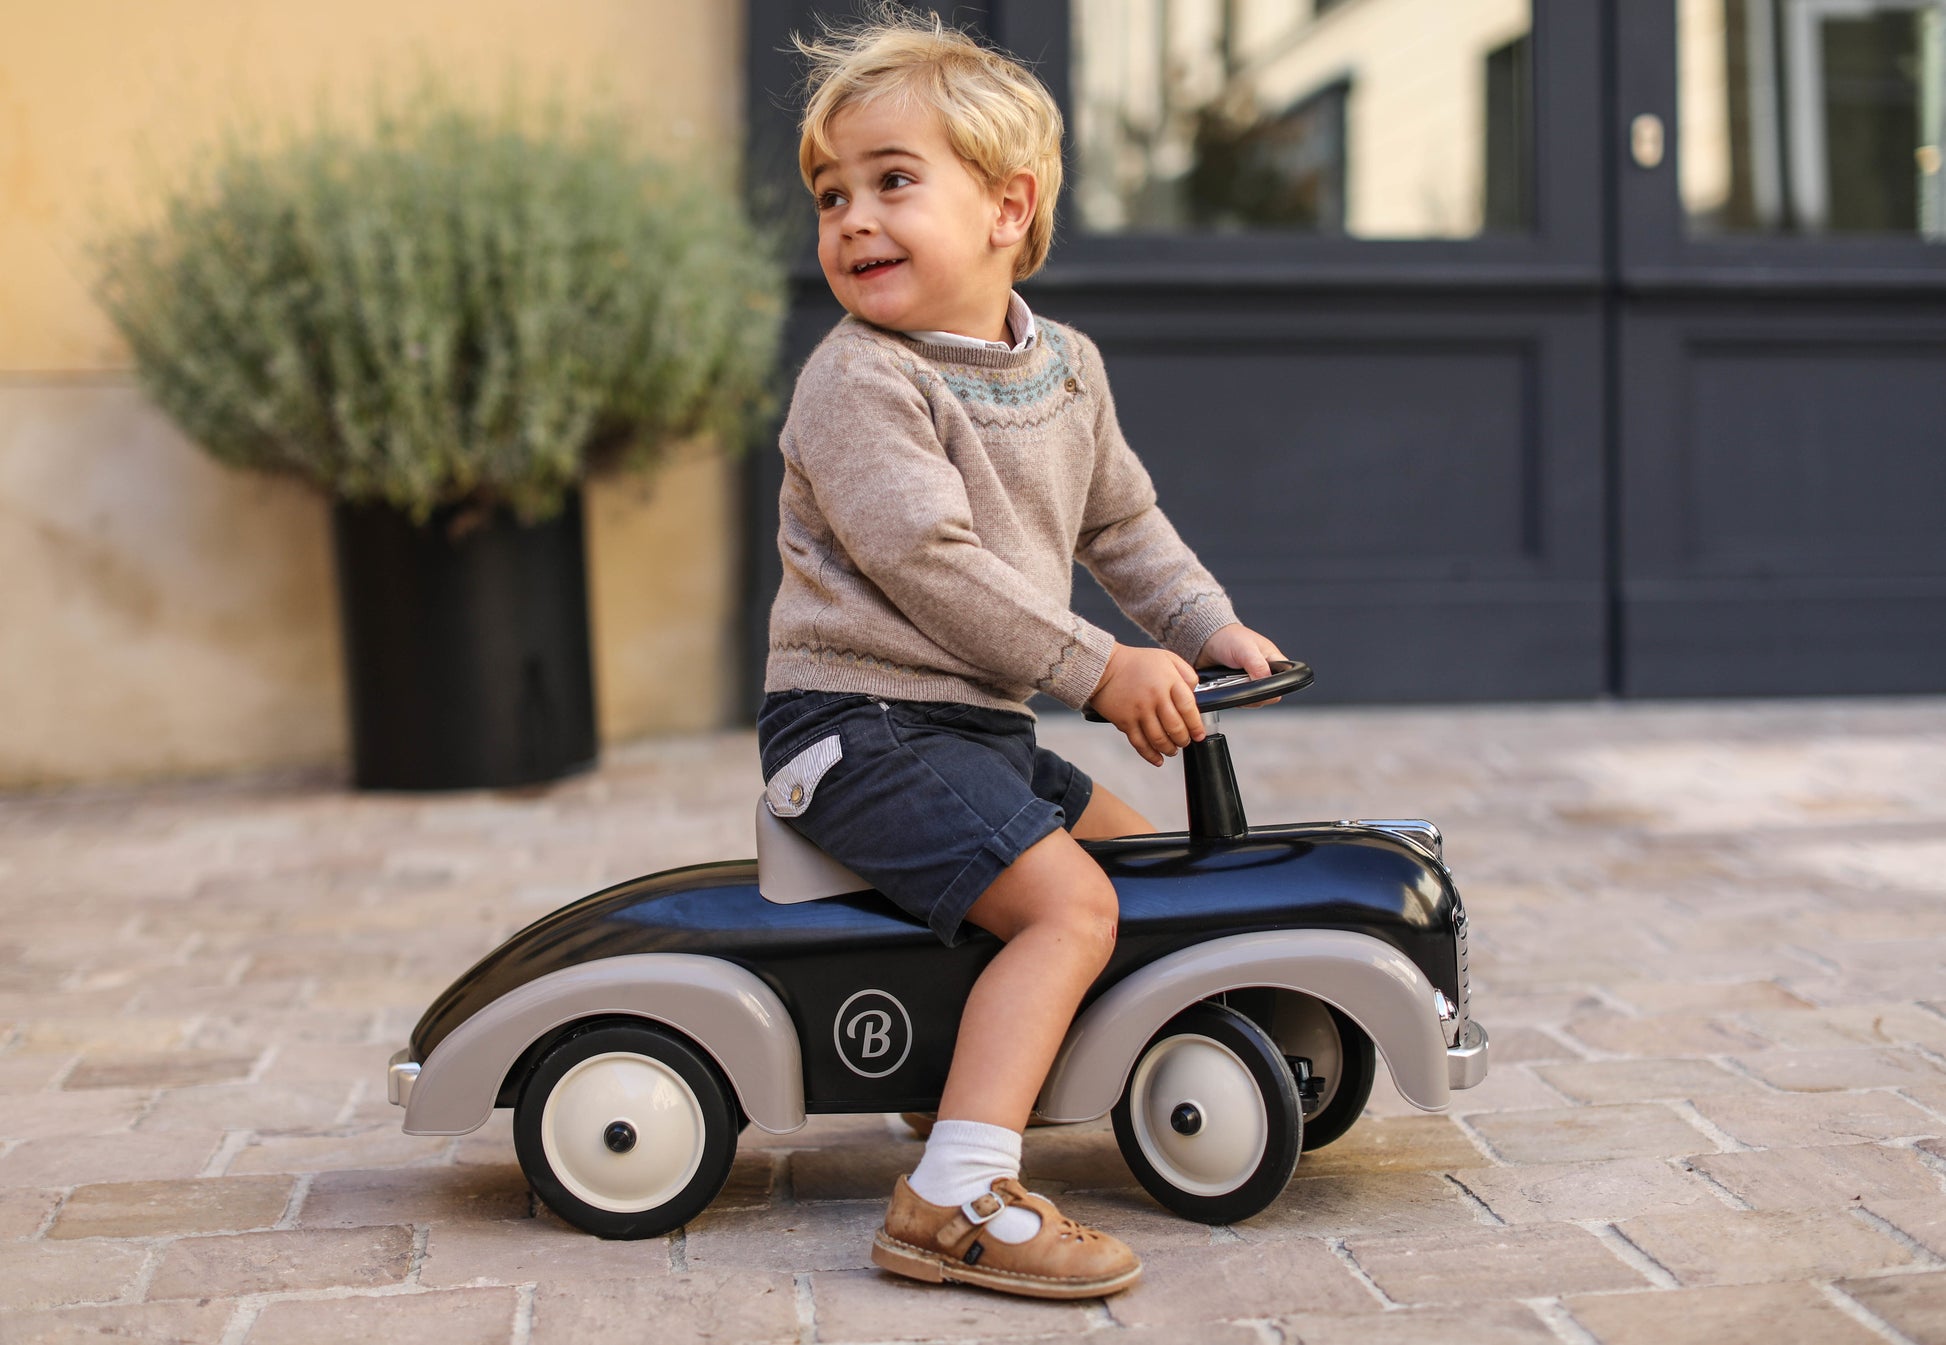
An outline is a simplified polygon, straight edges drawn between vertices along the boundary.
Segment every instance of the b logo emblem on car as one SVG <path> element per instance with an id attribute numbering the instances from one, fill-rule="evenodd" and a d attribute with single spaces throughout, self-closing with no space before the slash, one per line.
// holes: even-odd
<path id="1" fill-rule="evenodd" d="M 841 1060 L 853 1073 L 868 1079 L 882 1078 L 894 1072 L 905 1062 L 913 1040 L 909 1016 L 897 997 L 876 988 L 855 992 L 841 1006 L 834 1019 L 834 1040 Z"/>

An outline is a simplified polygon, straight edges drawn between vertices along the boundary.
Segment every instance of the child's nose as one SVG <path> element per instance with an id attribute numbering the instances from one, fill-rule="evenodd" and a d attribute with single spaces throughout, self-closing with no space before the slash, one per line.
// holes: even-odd
<path id="1" fill-rule="evenodd" d="M 839 227 L 847 237 L 873 231 L 876 226 L 875 212 L 868 201 L 852 200 L 843 204 Z"/>

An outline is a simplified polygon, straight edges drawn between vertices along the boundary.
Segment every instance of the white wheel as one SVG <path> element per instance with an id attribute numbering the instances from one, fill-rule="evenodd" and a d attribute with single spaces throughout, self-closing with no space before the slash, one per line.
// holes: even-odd
<path id="1" fill-rule="evenodd" d="M 1280 1194 L 1296 1166 L 1304 1124 L 1291 1074 L 1277 1046 L 1254 1022 L 1218 1003 L 1196 1003 L 1162 1027 L 1139 1057 L 1112 1117 L 1123 1156 L 1146 1190 L 1173 1212 L 1210 1223 L 1232 1223 L 1258 1213 Z"/>
<path id="2" fill-rule="evenodd" d="M 736 1147 L 738 1114 L 733 1097 L 713 1061 L 690 1041 L 659 1025 L 610 1020 L 573 1032 L 545 1051 L 524 1083 L 515 1111 L 514 1136 L 521 1167 L 541 1199 L 567 1222 L 607 1238 L 655 1237 L 682 1225 L 708 1205 L 727 1178 Z"/>
<path id="3" fill-rule="evenodd" d="M 570 1069 L 550 1091 L 541 1118 L 541 1146 L 556 1177 L 571 1194 L 595 1208 L 616 1213 L 633 1213 L 661 1205 L 681 1191 L 695 1174 L 702 1158 L 705 1124 L 701 1106 L 686 1082 L 665 1063 L 628 1052 L 610 1051 L 582 1061 Z"/>
<path id="4" fill-rule="evenodd" d="M 1131 1120 L 1141 1150 L 1162 1177 L 1179 1190 L 1205 1197 L 1224 1195 L 1240 1186 L 1261 1164 L 1270 1128 L 1265 1106 L 1249 1070 L 1235 1052 L 1206 1035 L 1184 1034 L 1167 1038 L 1142 1059 L 1129 1086 Z"/>

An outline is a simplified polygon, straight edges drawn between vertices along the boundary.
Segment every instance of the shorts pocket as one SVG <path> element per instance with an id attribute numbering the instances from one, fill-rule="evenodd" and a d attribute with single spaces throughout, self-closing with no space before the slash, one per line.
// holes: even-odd
<path id="1" fill-rule="evenodd" d="M 843 747 L 841 735 L 835 732 L 811 743 L 784 762 L 767 780 L 765 791 L 766 806 L 778 818 L 801 816 L 810 806 L 818 784 L 827 772 L 843 758 Z"/>

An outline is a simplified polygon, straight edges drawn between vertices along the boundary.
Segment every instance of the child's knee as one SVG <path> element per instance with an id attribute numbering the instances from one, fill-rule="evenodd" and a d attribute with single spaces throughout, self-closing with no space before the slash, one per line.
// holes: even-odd
<path id="1" fill-rule="evenodd" d="M 1041 936 L 1054 935 L 1074 948 L 1085 949 L 1104 965 L 1116 941 L 1119 907 L 1116 891 L 1102 868 L 1065 834 L 1055 833 L 1015 861 L 967 912 L 966 921 L 1010 942 L 1031 932 Z"/>
<path id="2" fill-rule="evenodd" d="M 1062 924 L 1066 932 L 1099 963 L 1105 965 L 1114 947 L 1118 935 L 1119 907 L 1117 895 L 1111 882 L 1098 869 L 1092 881 L 1078 884 L 1066 900 L 1058 904 L 1051 916 Z"/>

